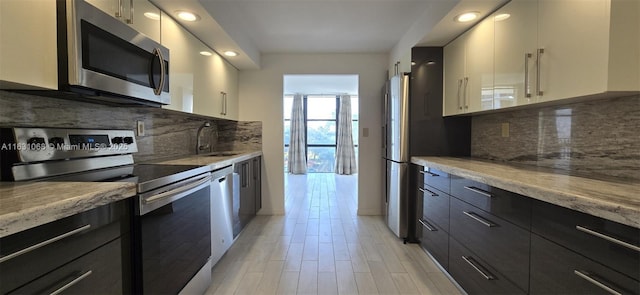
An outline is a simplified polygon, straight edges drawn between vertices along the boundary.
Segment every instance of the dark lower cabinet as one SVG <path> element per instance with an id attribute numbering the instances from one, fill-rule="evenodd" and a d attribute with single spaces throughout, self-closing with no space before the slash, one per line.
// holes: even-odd
<path id="1" fill-rule="evenodd" d="M 62 294 L 77 294 L 81 295 L 90 294 L 123 294 L 123 271 L 122 262 L 120 258 L 122 246 L 121 239 L 117 239 L 84 255 L 11 292 L 8 294 L 56 294 L 59 292 Z"/>
<path id="2" fill-rule="evenodd" d="M 419 238 L 421 247 L 430 253 L 433 257 L 444 269 L 448 269 L 449 245 L 449 234 L 433 222 L 423 217 L 418 220 Z"/>
<path id="3" fill-rule="evenodd" d="M 486 294 L 490 295 L 503 294 L 527 294 L 502 275 L 487 262 L 483 260 L 455 240 L 451 236 L 449 239 L 449 272 L 462 288 L 469 294 Z"/>
<path id="4" fill-rule="evenodd" d="M 622 274 L 537 235 L 532 234 L 530 294 L 574 294 L 578 295 L 593 294 L 640 294 L 640 282 Z"/>
<path id="5" fill-rule="evenodd" d="M 250 221 L 254 218 L 256 214 L 261 208 L 261 157 L 254 157 L 254 158 L 239 162 L 234 164 L 234 171 L 238 176 L 238 189 L 234 189 L 234 194 L 237 190 L 239 195 L 234 195 L 233 209 L 234 216 L 233 233 L 234 239 Z"/>
<path id="6" fill-rule="evenodd" d="M 68 290 L 78 290 L 78 294 L 119 294 L 131 292 L 131 208 L 131 200 L 127 199 L 106 205 L 5 237 L 0 240 L 0 294 L 40 294 L 52 292 L 66 284 L 75 282 L 74 288 Z"/>

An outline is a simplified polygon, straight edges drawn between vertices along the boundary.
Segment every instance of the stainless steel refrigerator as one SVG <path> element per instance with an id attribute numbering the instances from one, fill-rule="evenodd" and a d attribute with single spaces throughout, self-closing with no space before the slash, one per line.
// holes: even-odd
<path id="1" fill-rule="evenodd" d="M 387 225 L 398 238 L 406 238 L 408 229 L 409 163 L 410 159 L 409 152 L 409 84 L 410 76 L 406 74 L 397 74 L 390 79 L 384 88 L 383 115 L 383 135 L 382 156 L 386 169 L 384 185 L 385 195 L 385 214 Z"/>

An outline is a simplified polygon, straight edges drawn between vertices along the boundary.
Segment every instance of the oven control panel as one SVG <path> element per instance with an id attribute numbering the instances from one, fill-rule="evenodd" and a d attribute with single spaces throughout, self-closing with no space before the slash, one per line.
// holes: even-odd
<path id="1" fill-rule="evenodd" d="M 25 128 L 0 128 L 0 153 L 7 158 L 13 158 L 14 162 L 21 163 L 37 162 L 53 160 L 61 160 L 113 155 L 130 154 L 137 152 L 137 146 L 133 130 L 106 130 L 84 129 L 46 128 L 39 128 L 27 127 Z"/>

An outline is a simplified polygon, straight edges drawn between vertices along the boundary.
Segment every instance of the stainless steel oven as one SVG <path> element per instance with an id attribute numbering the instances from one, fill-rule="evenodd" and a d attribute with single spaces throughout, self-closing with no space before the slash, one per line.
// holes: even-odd
<path id="1" fill-rule="evenodd" d="M 169 86 L 169 50 L 153 40 L 88 3 L 82 0 L 57 0 L 58 18 L 58 36 L 59 78 L 60 90 L 78 92 L 90 98 L 119 103 L 131 102 L 156 106 L 170 103 Z"/>
<path id="2" fill-rule="evenodd" d="M 131 245 L 132 260 L 122 264 L 132 270 L 122 273 L 133 273 L 133 294 L 202 294 L 211 283 L 211 182 L 216 182 L 211 173 L 221 180 L 229 174 L 229 168 L 211 172 L 209 166 L 185 165 L 133 164 L 133 154 L 138 150 L 133 130 L 99 130 L 26 127 L 28 128 L 0 128 L 0 181 L 96 181 L 101 182 L 126 181 L 135 183 L 137 194 L 134 198 Z"/>

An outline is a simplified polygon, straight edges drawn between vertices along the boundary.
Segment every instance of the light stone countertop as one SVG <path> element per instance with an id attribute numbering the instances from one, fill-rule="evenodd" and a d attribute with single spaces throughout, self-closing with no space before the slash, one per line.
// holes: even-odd
<path id="1" fill-rule="evenodd" d="M 25 230 L 95 208 L 104 205 L 134 196 L 136 192 L 135 184 L 126 182 L 0 182 L 0 238 Z"/>
<path id="2" fill-rule="evenodd" d="M 560 174 L 546 169 L 528 168 L 524 166 L 514 166 L 503 163 L 466 158 L 440 157 L 411 157 L 411 163 L 434 168 L 451 174 L 480 182 L 502 189 L 567 208 L 635 227 L 640 229 L 640 183 L 621 183 Z"/>
<path id="3" fill-rule="evenodd" d="M 237 155 L 225 156 L 215 156 L 215 152 L 211 155 L 207 154 L 195 155 L 188 157 L 176 159 L 159 161 L 153 163 L 160 164 L 187 165 L 192 165 L 209 166 L 211 170 L 219 169 L 233 164 L 239 162 L 253 158 L 258 156 L 262 156 L 262 151 L 234 151 Z"/>

